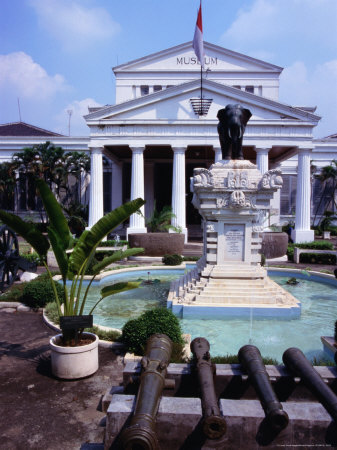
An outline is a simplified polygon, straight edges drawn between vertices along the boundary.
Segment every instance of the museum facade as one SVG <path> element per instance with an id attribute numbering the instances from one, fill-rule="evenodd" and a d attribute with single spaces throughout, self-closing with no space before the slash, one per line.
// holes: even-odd
<path id="1" fill-rule="evenodd" d="M 337 156 L 337 140 L 335 136 L 319 140 L 313 140 L 313 129 L 321 118 L 315 114 L 315 107 L 291 106 L 279 102 L 279 79 L 283 68 L 204 42 L 206 56 L 202 82 L 202 106 L 200 102 L 201 91 L 200 66 L 193 51 L 192 42 L 188 42 L 112 68 L 116 81 L 116 104 L 102 107 L 89 108 L 89 113 L 84 117 L 89 128 L 89 136 L 85 138 L 65 138 L 57 137 L 50 139 L 54 144 L 63 145 L 57 141 L 67 141 L 67 149 L 88 150 L 91 156 L 89 215 L 89 226 L 93 225 L 106 212 L 131 199 L 142 197 L 147 201 L 142 215 L 135 214 L 131 217 L 126 233 L 146 232 L 145 220 L 154 208 L 160 209 L 166 205 L 171 205 L 174 213 L 173 225 L 180 227 L 188 240 L 188 233 L 197 233 L 201 228 L 199 215 L 191 203 L 192 197 L 189 187 L 189 181 L 195 167 L 208 167 L 221 159 L 221 151 L 217 129 L 217 111 L 229 104 L 239 104 L 251 111 L 252 115 L 247 125 L 243 141 L 244 158 L 256 164 L 261 173 L 280 167 L 284 175 L 284 187 L 273 201 L 273 213 L 268 223 L 277 223 L 282 219 L 294 217 L 295 224 L 294 241 L 301 242 L 313 240 L 314 234 L 310 227 L 312 207 L 311 191 L 313 187 L 312 159 L 318 168 L 326 165 Z M 0 135 L 0 154 L 4 154 L 6 143 Z"/>

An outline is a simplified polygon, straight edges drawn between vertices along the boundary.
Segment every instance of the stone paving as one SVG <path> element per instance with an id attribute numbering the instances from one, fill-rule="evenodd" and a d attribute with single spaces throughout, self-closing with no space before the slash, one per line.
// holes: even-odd
<path id="1" fill-rule="evenodd" d="M 107 389 L 114 385 L 118 385 L 122 382 L 123 356 L 114 354 L 110 348 L 99 348 L 100 367 L 96 374 L 86 379 L 74 381 L 63 381 L 55 379 L 51 374 L 49 344 L 49 338 L 55 333 L 43 323 L 41 313 L 29 312 L 9 312 L 1 309 L 0 316 L 0 327 L 1 331 L 0 344 L 0 448 L 5 450 L 40 449 L 50 450 L 99 449 L 103 441 L 105 416 L 101 409 L 101 400 Z"/>

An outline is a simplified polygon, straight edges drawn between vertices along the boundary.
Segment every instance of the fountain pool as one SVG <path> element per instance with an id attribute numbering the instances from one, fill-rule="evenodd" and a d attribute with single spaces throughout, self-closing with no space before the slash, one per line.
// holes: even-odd
<path id="1" fill-rule="evenodd" d="M 325 280 L 319 276 L 283 271 L 279 273 L 268 269 L 268 275 L 297 298 L 301 300 L 302 306 L 301 318 L 292 320 L 254 319 L 253 312 L 249 318 L 220 320 L 184 319 L 180 320 L 183 332 L 191 334 L 192 339 L 198 336 L 204 336 L 210 343 L 212 356 L 238 353 L 240 347 L 250 342 L 259 348 L 263 356 L 270 356 L 281 362 L 283 352 L 288 348 L 294 346 L 299 347 L 308 358 L 319 357 L 328 357 L 323 351 L 320 336 L 333 336 L 334 324 L 337 317 L 337 284 L 334 279 Z M 151 269 L 131 271 L 108 275 L 91 287 L 87 303 L 87 311 L 96 302 L 99 295 L 99 291 L 103 286 L 119 281 L 134 281 L 140 279 L 146 280 L 150 278 L 161 282 L 141 286 L 137 289 L 112 296 L 105 299 L 100 303 L 94 312 L 94 323 L 120 329 L 129 319 L 138 317 L 142 312 L 157 306 L 165 306 L 170 282 L 183 274 L 185 269 L 158 269 L 151 267 Z M 292 277 L 296 277 L 300 282 L 296 285 L 286 285 L 287 280 Z"/>

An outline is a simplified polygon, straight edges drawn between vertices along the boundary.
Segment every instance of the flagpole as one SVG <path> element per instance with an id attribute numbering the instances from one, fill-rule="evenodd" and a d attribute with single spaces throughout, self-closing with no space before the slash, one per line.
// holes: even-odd
<path id="1" fill-rule="evenodd" d="M 202 75 L 202 66 L 201 64 L 200 73 L 200 88 L 201 86 L 200 95 L 200 100 L 201 98 L 200 104 L 201 112 L 202 114 L 200 115 L 203 115 L 202 101 L 203 93 Z"/>

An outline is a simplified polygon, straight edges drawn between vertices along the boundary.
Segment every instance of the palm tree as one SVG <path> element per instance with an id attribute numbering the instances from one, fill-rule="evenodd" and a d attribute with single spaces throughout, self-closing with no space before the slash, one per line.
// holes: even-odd
<path id="1" fill-rule="evenodd" d="M 336 200 L 337 178 L 337 160 L 332 160 L 330 165 L 324 166 L 321 170 L 320 174 L 316 175 L 315 178 L 321 181 L 324 186 L 324 188 L 314 215 L 313 224 L 315 224 L 316 218 L 324 198 L 329 192 L 329 200 L 327 204 L 327 208 L 331 203 L 332 207 L 332 210 L 335 210 L 337 206 Z"/>

